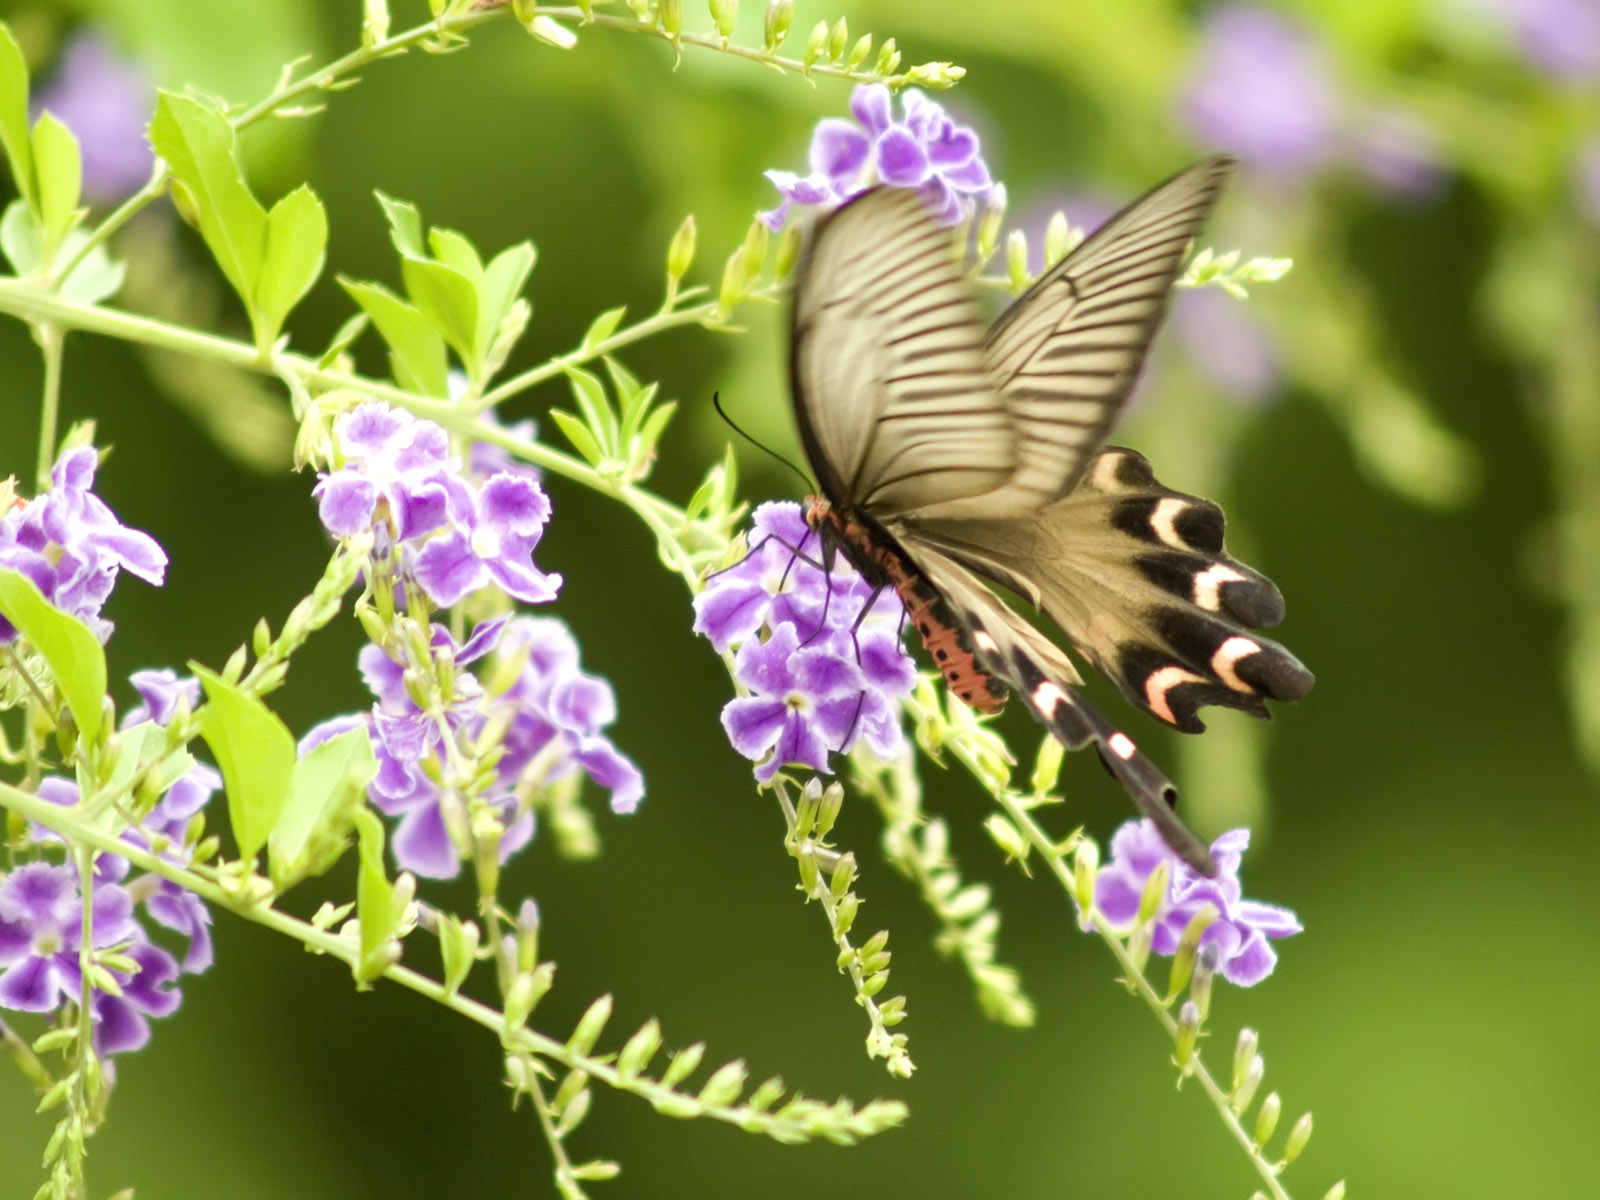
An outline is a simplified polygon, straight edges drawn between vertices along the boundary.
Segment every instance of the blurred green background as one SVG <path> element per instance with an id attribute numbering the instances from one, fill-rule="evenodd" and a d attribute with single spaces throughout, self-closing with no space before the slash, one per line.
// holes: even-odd
<path id="1" fill-rule="evenodd" d="M 1017 221 L 1036 234 L 1058 204 L 1082 223 L 1230 137 L 1250 161 L 1206 241 L 1299 263 L 1237 312 L 1177 314 L 1137 410 L 1117 439 L 1147 450 L 1167 484 L 1224 498 L 1234 547 L 1278 582 L 1290 602 L 1283 638 L 1319 676 L 1316 690 L 1263 731 L 1219 713 L 1200 742 L 1140 729 L 1158 761 L 1176 768 L 1204 833 L 1247 819 L 1258 831 L 1244 868 L 1249 894 L 1296 908 L 1307 928 L 1257 990 L 1218 989 L 1211 1027 L 1255 1026 L 1287 1117 L 1313 1108 L 1317 1133 L 1285 1184 L 1312 1197 L 1343 1176 L 1353 1196 L 1593 1195 L 1600 1172 L 1595 1030 L 1600 654 L 1600 179 L 1582 182 L 1599 126 L 1600 7 L 1573 0 L 1554 43 L 1526 23 L 1551 6 L 1480 0 L 1335 0 L 1243 10 L 1145 0 L 1022 0 L 977 11 L 953 0 L 800 1 L 791 50 L 820 17 L 895 37 L 908 62 L 953 58 L 969 75 L 944 101 L 979 130 Z M 1249 1196 L 1254 1177 L 1201 1096 L 1176 1090 L 1166 1041 L 1049 884 L 1006 869 L 978 825 L 987 810 L 970 779 L 926 768 L 930 807 L 949 816 L 963 868 L 994 886 L 1006 920 L 1000 943 L 1039 1006 L 1031 1032 L 985 1023 L 960 972 L 928 944 L 934 923 L 873 849 L 878 830 L 865 805 L 846 810 L 840 839 L 861 856 L 868 928 L 889 927 L 917 1076 L 893 1082 L 861 1052 L 865 1032 L 819 915 L 801 907 L 778 816 L 716 725 L 730 685 L 641 529 L 620 507 L 555 480 L 555 516 L 537 561 L 567 578 L 557 606 L 620 699 L 614 739 L 645 771 L 648 799 L 631 819 L 601 815 L 602 859 L 564 863 L 546 838 L 511 863 L 504 896 L 536 895 L 559 978 L 536 1023 L 559 1033 L 602 991 L 617 995 L 616 1032 L 658 1015 L 670 1047 L 698 1040 L 814 1096 L 899 1096 L 913 1109 L 909 1125 L 857 1148 L 784 1148 L 710 1122 L 672 1123 L 633 1098 L 600 1094 L 574 1151 L 625 1165 L 597 1196 Z M 406 199 L 491 252 L 526 237 L 538 243 L 533 322 L 513 368 L 570 347 L 600 308 L 657 304 L 665 243 L 686 212 L 696 214 L 706 281 L 773 195 L 763 168 L 803 169 L 811 123 L 845 110 L 850 88 L 708 53 L 593 29 L 564 54 L 503 23 L 480 29 L 460 53 L 383 62 L 318 116 L 251 135 L 257 191 L 270 198 L 306 178 L 329 206 L 332 272 L 396 282 L 373 188 Z M 219 913 L 217 961 L 144 1051 L 121 1058 L 110 1123 L 92 1145 L 92 1180 L 150 1197 L 494 1197 L 550 1194 L 548 1153 L 531 1114 L 509 1112 L 494 1041 L 397 988 L 356 995 L 346 971 Z M 115 449 L 99 488 L 126 522 L 158 536 L 174 564 L 160 591 L 126 580 L 111 604 L 113 676 L 193 658 L 217 666 L 263 613 L 278 622 L 318 573 L 328 551 L 302 475 L 240 465 L 208 432 L 217 426 L 271 449 L 272 419 L 240 405 L 237 383 L 79 336 L 69 341 L 65 407 Z M 328 60 L 354 44 L 360 5 L 302 0 L 263 5 L 87 1 L 5 6 L 42 79 L 69 40 L 93 26 L 165 87 L 193 82 L 241 101 L 264 94 L 287 59 Z M 711 391 L 760 434 L 790 448 L 780 307 L 747 311 L 748 338 L 680 332 L 625 357 L 682 404 L 652 485 L 681 501 L 722 447 Z M 136 278 L 117 303 L 240 330 L 191 234 L 154 213 L 127 233 Z M 300 656 L 277 706 L 295 730 L 370 702 L 353 667 L 361 633 L 348 621 Z M 23 328 L 0 324 L 8 403 L 0 473 L 32 473 L 40 366 Z M 32 1195 L 47 1129 L 21 1076 L 0 1074 L 0 1196 Z M 1104 773 L 1079 758 L 1068 763 L 1069 821 L 1105 835 L 1126 814 Z M 290 322 L 295 346 L 321 347 L 351 310 L 326 278 Z M 792 497 L 792 481 L 750 457 L 748 498 Z M 501 415 L 534 415 L 569 398 L 553 386 Z M 1264 40 L 1261 78 L 1231 57 L 1275 27 Z M 290 904 L 349 891 L 347 871 Z M 1019 748 L 1037 743 L 1025 716 L 1004 724 Z M 739 36 L 759 40 L 760 7 L 747 2 Z M 441 905 L 470 905 L 465 887 L 424 892 Z M 1202 82 L 1221 78 L 1247 94 L 1206 99 Z M 709 27 L 703 4 L 687 0 L 685 28 Z M 423 19 L 425 6 L 397 4 L 397 25 Z M 368 338 L 361 367 L 384 370 Z"/>

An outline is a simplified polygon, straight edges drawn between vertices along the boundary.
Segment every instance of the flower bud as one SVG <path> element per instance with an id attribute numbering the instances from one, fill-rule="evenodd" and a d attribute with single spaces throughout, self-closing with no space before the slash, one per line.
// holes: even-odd
<path id="1" fill-rule="evenodd" d="M 871 54 L 873 43 L 872 35 L 864 34 L 854 44 L 845 63 L 846 70 L 854 72 Z"/>
<path id="2" fill-rule="evenodd" d="M 1301 1154 L 1309 1140 L 1314 1125 L 1311 1112 L 1306 1112 L 1298 1119 L 1287 1137 L 1283 1152 L 1283 1161 L 1285 1165 L 1291 1163 Z"/>
<path id="3" fill-rule="evenodd" d="M 814 27 L 808 39 L 807 46 L 802 59 L 803 66 L 808 69 L 820 58 L 827 45 L 830 33 L 828 23 L 824 20 L 818 22 Z"/>
<path id="4" fill-rule="evenodd" d="M 696 245 L 696 227 L 694 218 L 691 213 L 684 220 L 675 233 L 670 243 L 667 258 L 667 273 L 670 284 L 675 285 L 682 280 L 691 266 L 695 255 Z"/>
<path id="5" fill-rule="evenodd" d="M 892 74 L 900 62 L 901 56 L 896 47 L 895 39 L 891 36 L 882 44 L 874 68 L 876 75 L 887 75 Z"/>
<path id="6" fill-rule="evenodd" d="M 803 236 L 801 229 L 798 225 L 789 225 L 780 235 L 775 256 L 774 277 L 779 280 L 787 278 L 791 273 L 798 258 Z"/>
<path id="7" fill-rule="evenodd" d="M 733 31 L 738 13 L 738 0 L 709 0 L 710 13 L 725 46 Z"/>
<path id="8" fill-rule="evenodd" d="M 1276 1092 L 1271 1092 L 1264 1100 L 1259 1111 L 1254 1132 L 1254 1142 L 1257 1148 L 1262 1147 L 1272 1136 L 1281 1114 L 1281 1100 Z"/>
<path id="9" fill-rule="evenodd" d="M 1181 1071 L 1187 1074 L 1192 1067 L 1200 1026 L 1200 1016 L 1197 1008 L 1193 1002 L 1187 1002 L 1181 1007 L 1177 1022 L 1177 1030 L 1175 1046 L 1175 1060 Z"/>
<path id="10" fill-rule="evenodd" d="M 1256 1031 L 1247 1026 L 1240 1030 L 1236 1044 L 1232 1073 L 1232 1087 L 1236 1090 L 1241 1086 L 1252 1062 L 1256 1059 L 1259 1039 Z"/>
<path id="11" fill-rule="evenodd" d="M 1092 838 L 1085 837 L 1078 844 L 1074 857 L 1073 896 L 1080 913 L 1080 921 L 1086 924 L 1092 919 L 1095 907 L 1095 882 L 1099 864 L 1099 848 Z"/>
<path id="12" fill-rule="evenodd" d="M 1147 879 L 1142 892 L 1136 919 L 1139 924 L 1143 925 L 1155 919 L 1162 912 L 1168 897 L 1171 872 L 1170 864 L 1164 859 L 1158 862 Z"/>
<path id="13" fill-rule="evenodd" d="M 1028 264 L 1028 249 L 1026 236 L 1022 230 L 1012 230 L 1006 239 L 1007 275 L 1013 291 L 1020 293 L 1027 287 L 1030 275 Z"/>
<path id="14" fill-rule="evenodd" d="M 767 52 L 772 53 L 782 44 L 788 33 L 792 22 L 794 6 L 793 0 L 770 0 L 765 14 L 763 44 Z"/>
<path id="15" fill-rule="evenodd" d="M 848 30 L 846 17 L 842 16 L 834 24 L 828 36 L 827 50 L 829 61 L 836 62 L 844 55 L 848 42 Z"/>

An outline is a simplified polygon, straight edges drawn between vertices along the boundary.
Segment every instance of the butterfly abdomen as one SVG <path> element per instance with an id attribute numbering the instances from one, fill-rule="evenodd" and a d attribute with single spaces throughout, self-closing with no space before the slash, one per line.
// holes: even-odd
<path id="1" fill-rule="evenodd" d="M 807 503 L 807 521 L 816 530 L 826 528 L 856 565 L 869 567 L 862 574 L 895 588 L 925 648 L 945 678 L 950 689 L 959 699 L 986 715 L 1001 712 L 1009 694 L 1006 684 L 979 665 L 972 634 L 933 585 L 893 544 L 866 525 L 846 519 L 824 499 L 812 496 Z"/>

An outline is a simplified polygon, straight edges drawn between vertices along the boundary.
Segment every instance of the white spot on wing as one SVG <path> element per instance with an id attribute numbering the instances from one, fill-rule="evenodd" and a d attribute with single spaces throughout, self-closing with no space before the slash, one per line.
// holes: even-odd
<path id="1" fill-rule="evenodd" d="M 1255 690 L 1238 676 L 1234 667 L 1240 660 L 1258 652 L 1261 648 L 1255 641 L 1243 636 L 1234 636 L 1223 643 L 1214 654 L 1210 664 L 1213 671 L 1227 686 L 1236 691 L 1250 693 Z"/>
<path id="2" fill-rule="evenodd" d="M 981 629 L 973 632 L 973 643 L 981 650 L 991 653 L 998 653 L 999 647 L 993 638 Z"/>
<path id="3" fill-rule="evenodd" d="M 1146 679 L 1144 688 L 1147 703 L 1152 713 L 1171 724 L 1176 724 L 1176 718 L 1168 701 L 1168 693 L 1174 688 L 1183 684 L 1205 682 L 1204 678 L 1179 666 L 1166 666 L 1152 673 Z"/>
<path id="4" fill-rule="evenodd" d="M 1119 731 L 1113 734 L 1107 741 L 1107 747 L 1118 757 L 1126 761 L 1132 758 L 1137 752 L 1136 746 L 1128 736 Z"/>
<path id="5" fill-rule="evenodd" d="M 1114 492 L 1117 487 L 1116 475 L 1124 456 L 1119 453 L 1103 453 L 1097 459 L 1091 472 L 1089 482 L 1094 488 L 1103 492 Z"/>
<path id="6" fill-rule="evenodd" d="M 1053 717 L 1058 706 L 1067 702 L 1067 695 L 1056 685 L 1048 681 L 1038 684 L 1032 695 L 1032 701 L 1036 709 L 1047 718 Z"/>
<path id="7" fill-rule="evenodd" d="M 1175 520 L 1188 506 L 1187 502 L 1179 498 L 1167 497 L 1158 502 L 1150 518 L 1150 526 L 1162 542 L 1177 549 L 1188 549 L 1187 545 L 1175 528 Z"/>
<path id="8" fill-rule="evenodd" d="M 1222 563 L 1216 563 L 1194 577 L 1192 592 L 1193 603 L 1209 611 L 1220 611 L 1220 588 L 1225 582 L 1244 581 L 1245 576 Z"/>

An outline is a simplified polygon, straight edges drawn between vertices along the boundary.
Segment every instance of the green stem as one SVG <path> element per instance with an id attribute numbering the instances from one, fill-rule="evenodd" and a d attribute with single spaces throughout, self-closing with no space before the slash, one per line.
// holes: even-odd
<path id="1" fill-rule="evenodd" d="M 1210 1073 L 1197 1053 L 1192 1060 L 1189 1073 L 1197 1079 L 1231 1134 L 1239 1142 L 1274 1200 L 1291 1200 L 1283 1188 L 1273 1165 L 1266 1160 L 1228 1103 L 1228 1094 Z M 1009 790 L 997 787 L 991 794 L 1012 822 L 1044 860 L 1069 898 L 1074 896 L 1073 874 L 1058 846 Z M 1122 968 L 1128 980 L 1154 1014 L 1170 1038 L 1176 1041 L 1177 1025 L 1162 996 L 1158 994 L 1129 955 L 1120 938 L 1099 913 L 1093 913 L 1090 924 Z M 981 779 L 985 777 L 975 757 L 956 740 L 947 741 L 944 748 Z M 923 715 L 913 701 L 906 702 L 916 716 Z"/>
<path id="2" fill-rule="evenodd" d="M 49 489 L 56 448 L 63 354 L 65 334 L 62 328 L 50 322 L 38 322 L 33 324 L 35 336 L 41 348 L 44 367 L 36 471 L 36 485 L 40 492 Z"/>
<path id="3" fill-rule="evenodd" d="M 608 1059 L 574 1052 L 566 1044 L 526 1027 L 508 1030 L 503 1012 L 447 989 L 445 984 L 397 963 L 382 971 L 385 979 L 437 1003 L 487 1030 L 511 1050 L 531 1054 L 570 1069 L 580 1069 L 609 1087 L 636 1095 L 685 1117 L 704 1116 L 782 1140 L 807 1140 L 814 1135 L 802 1115 L 786 1115 L 782 1107 L 774 1112 L 759 1112 L 731 1104 L 707 1104 L 643 1075 L 624 1076 Z M 57 806 L 8 784 L 0 783 L 0 805 L 57 833 L 77 847 L 119 855 L 141 870 L 171 881 L 211 903 L 355 969 L 361 957 L 358 942 L 243 897 L 240 892 L 221 886 L 213 873 L 180 867 L 81 819 L 75 809 Z"/>

